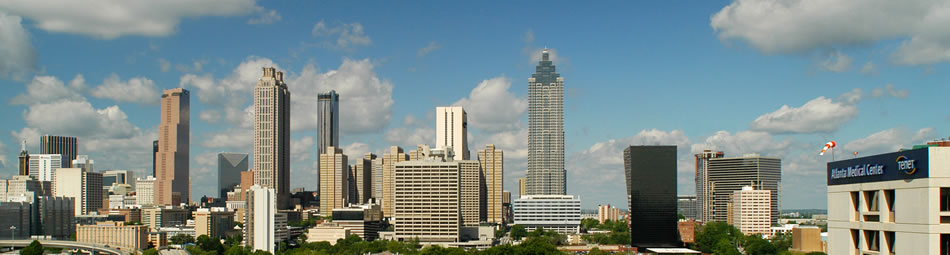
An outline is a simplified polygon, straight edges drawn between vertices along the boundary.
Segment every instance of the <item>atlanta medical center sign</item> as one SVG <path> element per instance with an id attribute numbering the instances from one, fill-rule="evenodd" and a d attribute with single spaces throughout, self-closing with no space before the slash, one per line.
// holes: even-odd
<path id="1" fill-rule="evenodd" d="M 852 159 L 830 162 L 827 165 L 827 175 L 828 185 L 835 185 L 874 182 L 898 180 L 908 180 L 929 177 L 929 163 L 928 159 L 929 153 L 929 148 L 921 148 L 919 149 L 902 151 Z"/>

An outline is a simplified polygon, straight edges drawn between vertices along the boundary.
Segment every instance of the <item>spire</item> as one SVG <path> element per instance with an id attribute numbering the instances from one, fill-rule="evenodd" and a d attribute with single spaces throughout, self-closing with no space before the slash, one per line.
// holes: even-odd
<path id="1" fill-rule="evenodd" d="M 23 140 L 21 144 L 21 151 L 25 151 L 27 150 L 26 147 L 26 140 Z"/>

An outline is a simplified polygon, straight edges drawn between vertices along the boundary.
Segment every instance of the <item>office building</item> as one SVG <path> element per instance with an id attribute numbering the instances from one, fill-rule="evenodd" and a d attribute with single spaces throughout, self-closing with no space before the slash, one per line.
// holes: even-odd
<path id="1" fill-rule="evenodd" d="M 463 211 L 460 194 L 461 190 L 461 174 L 459 162 L 432 158 L 430 159 L 399 162 L 394 165 L 394 182 L 395 200 L 393 219 L 396 239 L 402 241 L 417 239 L 422 242 L 460 242 L 459 230 L 462 225 L 462 215 Z"/>
<path id="2" fill-rule="evenodd" d="M 41 181 L 36 180 L 28 176 L 13 176 L 7 180 L 0 180 L 0 193 L 15 194 L 30 192 L 34 193 L 37 196 L 52 196 L 51 186 L 51 182 Z"/>
<path id="3" fill-rule="evenodd" d="M 485 191 L 480 171 L 479 162 L 474 160 L 461 160 L 459 161 L 453 161 L 458 164 L 460 173 L 460 191 L 459 195 L 461 210 L 461 217 L 462 226 L 471 227 L 477 227 L 484 217 L 483 199 Z M 452 160 L 451 158 L 446 158 L 446 162 Z"/>
<path id="4" fill-rule="evenodd" d="M 361 204 L 359 205 L 353 205 L 343 208 L 333 209 L 332 216 L 333 222 L 339 226 L 350 230 L 350 234 L 354 234 L 366 241 L 371 241 L 375 240 L 379 237 L 378 233 L 382 225 L 382 213 L 380 205 L 376 204 Z"/>
<path id="5" fill-rule="evenodd" d="M 378 157 L 374 154 L 367 153 L 367 157 L 372 154 L 372 176 L 371 181 L 372 189 L 372 193 L 371 197 L 375 199 L 376 203 L 380 203 L 383 198 L 383 170 L 384 162 L 383 164 L 384 157 Z"/>
<path id="6" fill-rule="evenodd" d="M 713 158 L 708 159 L 707 178 L 707 184 L 710 188 L 712 196 L 711 220 L 716 221 L 728 221 L 728 204 L 731 200 L 730 196 L 736 191 L 741 190 L 742 187 L 751 185 L 754 189 L 771 191 L 771 224 L 777 224 L 779 211 L 778 201 L 779 193 L 778 186 L 781 181 L 781 159 L 761 156 L 753 153 L 741 157 Z"/>
<path id="7" fill-rule="evenodd" d="M 23 191 L 21 192 L 0 192 L 0 228 L 9 229 L 16 226 L 15 234 L 23 239 L 33 236 L 46 236 L 54 238 L 67 238 L 74 233 L 74 209 L 75 201 L 71 198 L 61 197 L 43 196 L 31 191 Z"/>
<path id="8" fill-rule="evenodd" d="M 383 179 L 382 177 L 383 190 L 382 205 L 384 217 L 393 217 L 394 213 L 395 177 L 395 166 L 397 163 L 410 160 L 409 159 L 408 155 L 404 153 L 403 148 L 396 146 L 392 146 L 387 153 L 384 154 L 383 159 Z"/>
<path id="9" fill-rule="evenodd" d="M 320 154 L 320 205 L 320 211 L 322 216 L 331 216 L 332 209 L 345 207 L 349 199 L 350 190 L 348 177 L 349 173 L 348 160 L 341 148 L 330 146 L 324 154 Z"/>
<path id="10" fill-rule="evenodd" d="M 372 183 L 372 171 L 373 166 L 372 161 L 377 157 L 369 152 L 362 158 L 356 158 L 356 164 L 351 166 L 349 177 L 349 185 L 351 193 L 349 197 L 349 203 L 360 204 L 367 203 L 371 197 Z"/>
<path id="11" fill-rule="evenodd" d="M 467 115 L 462 106 L 453 106 L 449 107 L 437 107 L 436 112 L 436 148 L 440 149 L 453 150 L 453 160 L 466 160 L 470 159 L 467 138 Z"/>
<path id="12" fill-rule="evenodd" d="M 122 222 L 105 221 L 107 222 L 100 222 L 94 225 L 78 225 L 76 233 L 76 241 L 80 243 L 87 243 L 103 245 L 110 247 L 117 247 L 123 250 L 131 251 L 147 249 L 148 243 L 148 227 L 141 225 L 126 225 Z"/>
<path id="13" fill-rule="evenodd" d="M 161 117 L 158 129 L 159 135 L 158 150 L 155 154 L 156 166 L 154 196 L 153 204 L 164 205 L 177 205 L 181 203 L 188 203 L 190 196 L 190 176 L 189 164 L 190 142 L 190 96 L 189 91 L 182 88 L 168 89 L 163 92 L 161 102 Z"/>
<path id="14" fill-rule="evenodd" d="M 53 183 L 53 190 L 54 196 L 61 197 L 70 197 L 76 200 L 75 212 L 75 216 L 97 212 L 103 205 L 103 198 L 102 173 L 84 171 L 80 168 L 61 168 L 57 170 L 56 178 Z"/>
<path id="15" fill-rule="evenodd" d="M 72 167 L 71 163 L 76 157 L 78 151 L 77 148 L 77 138 L 75 137 L 57 136 L 45 135 L 40 137 L 40 154 L 59 154 L 63 168 L 70 168 Z"/>
<path id="16" fill-rule="evenodd" d="M 32 226 L 31 222 L 32 216 L 32 205 L 28 202 L 2 202 L 0 205 L 0 227 L 8 231 L 6 235 L 0 235 L 0 240 L 21 239 L 28 239 L 31 234 Z"/>
<path id="17" fill-rule="evenodd" d="M 511 197 L 511 193 L 508 191 L 503 191 L 502 199 L 502 214 L 503 220 L 502 224 L 508 224 L 512 222 L 512 218 Z"/>
<path id="18" fill-rule="evenodd" d="M 221 207 L 215 207 L 211 208 L 199 208 L 195 211 L 193 213 L 195 224 L 195 236 L 207 235 L 210 237 L 214 237 L 223 239 L 229 236 L 230 232 L 234 230 L 235 217 L 233 212 Z"/>
<path id="19" fill-rule="evenodd" d="M 608 221 L 618 221 L 620 218 L 620 213 L 619 208 L 614 207 L 608 204 L 609 205 L 598 205 L 598 220 L 601 225 Z"/>
<path id="20" fill-rule="evenodd" d="M 143 208 L 141 212 L 141 222 L 152 230 L 154 231 L 163 228 L 167 228 L 182 227 L 186 225 L 189 217 L 189 210 L 181 207 L 173 206 L 161 206 L 159 207 L 153 207 Z"/>
<path id="21" fill-rule="evenodd" d="M 241 183 L 241 173 L 248 170 L 248 154 L 244 153 L 239 153 L 223 152 L 217 154 L 218 164 L 218 184 L 217 189 L 219 192 L 219 199 L 227 199 L 227 192 L 232 191 L 235 187 Z"/>
<path id="22" fill-rule="evenodd" d="M 513 223 L 517 225 L 522 225 L 530 232 L 540 227 L 546 230 L 552 230 L 566 235 L 580 233 L 581 209 L 581 203 L 579 198 L 569 195 L 527 195 L 513 201 L 512 205 L 513 209 Z"/>
<path id="23" fill-rule="evenodd" d="M 720 151 L 704 150 L 703 152 L 695 155 L 695 174 L 696 198 L 697 210 L 694 218 L 701 221 L 706 222 L 713 221 L 712 212 L 712 197 L 712 188 L 708 180 L 708 171 L 709 159 L 724 158 L 724 153 Z"/>
<path id="24" fill-rule="evenodd" d="M 277 195 L 275 190 L 271 188 L 263 187 L 259 185 L 253 185 L 248 191 L 246 195 L 248 207 L 244 221 L 244 244 L 254 250 L 262 250 L 274 253 L 278 242 L 278 231 L 286 231 L 286 228 L 279 230 L 276 217 L 277 213 Z"/>
<path id="25" fill-rule="evenodd" d="M 254 92 L 254 125 L 253 154 L 254 184 L 259 185 L 264 188 L 273 188 L 277 194 L 277 208 L 284 209 L 289 207 L 290 184 L 290 93 L 287 85 L 283 79 L 283 72 L 279 72 L 274 68 L 263 68 L 263 75 L 256 85 Z"/>
<path id="26" fill-rule="evenodd" d="M 728 221 L 745 235 L 758 234 L 770 234 L 771 220 L 771 207 L 770 200 L 771 192 L 767 190 L 756 190 L 749 186 L 744 186 L 741 190 L 735 191 L 732 196 L 731 209 L 732 215 Z"/>
<path id="27" fill-rule="evenodd" d="M 317 95 L 318 100 L 317 105 L 317 155 L 321 155 L 327 152 L 327 148 L 331 146 L 336 147 L 340 147 L 339 140 L 339 95 L 333 90 L 329 90 Z M 318 173 L 322 166 L 318 161 Z"/>
<path id="28" fill-rule="evenodd" d="M 79 168 L 87 172 L 93 172 L 95 171 L 94 166 L 94 160 L 89 159 L 88 155 L 76 155 L 76 159 L 72 160 L 72 164 L 71 164 L 73 168 Z"/>
<path id="29" fill-rule="evenodd" d="M 135 182 L 136 197 L 136 201 L 138 205 L 146 206 L 154 204 L 154 190 L 156 179 L 152 176 L 148 176 L 141 178 L 137 178 Z"/>
<path id="30" fill-rule="evenodd" d="M 676 146 L 631 146 L 625 149 L 623 154 L 629 208 L 631 233 L 631 246 L 642 248 L 665 248 L 682 247 L 682 243 L 678 236 L 676 202 L 677 179 Z"/>
<path id="31" fill-rule="evenodd" d="M 308 239 L 307 238 L 308 242 L 322 242 L 324 241 L 329 242 L 330 245 L 335 245 L 339 239 L 344 239 L 350 235 L 351 235 L 351 229 L 341 226 L 335 221 L 331 222 L 326 222 L 308 229 L 307 235 Z"/>
<path id="32" fill-rule="evenodd" d="M 528 113 L 528 148 L 527 190 L 526 195 L 566 195 L 566 172 L 564 166 L 564 138 L 564 80 L 556 71 L 555 65 L 549 58 L 549 53 L 546 48 L 542 53 L 542 58 L 536 68 L 536 73 L 529 78 Z"/>
<path id="33" fill-rule="evenodd" d="M 834 161 L 827 164 L 828 227 L 828 254 L 950 254 L 950 209 L 950 147 L 933 144 L 900 151 Z"/>
<path id="34" fill-rule="evenodd" d="M 56 169 L 63 168 L 63 163 L 69 164 L 72 162 L 64 162 L 62 159 L 62 155 L 58 154 L 33 154 L 29 156 L 29 176 L 40 181 L 53 181 Z"/>
<path id="35" fill-rule="evenodd" d="M 519 183 L 519 197 L 522 197 L 527 195 L 527 193 L 526 178 L 523 177 L 518 179 Z"/>
<path id="36" fill-rule="evenodd" d="M 135 181 L 134 172 L 126 170 L 107 170 L 103 172 L 103 186 L 106 187 L 111 186 L 114 184 L 127 184 L 132 186 L 130 187 L 134 187 Z"/>
<path id="37" fill-rule="evenodd" d="M 681 195 L 677 197 L 677 212 L 687 219 L 697 219 L 698 211 L 698 201 L 697 196 L 691 195 Z"/>
<path id="38" fill-rule="evenodd" d="M 26 141 L 22 141 L 21 150 L 18 156 L 18 175 L 24 176 L 28 176 L 30 173 L 29 167 L 30 165 L 30 157 L 29 153 L 26 148 Z"/>
<path id="39" fill-rule="evenodd" d="M 504 223 L 504 212 L 503 207 L 504 193 L 503 189 L 504 179 L 504 166 L 503 151 L 495 148 L 494 144 L 488 144 L 486 147 L 478 152 L 478 159 L 484 181 L 480 197 L 482 211 L 481 216 L 486 222 L 499 223 Z"/>

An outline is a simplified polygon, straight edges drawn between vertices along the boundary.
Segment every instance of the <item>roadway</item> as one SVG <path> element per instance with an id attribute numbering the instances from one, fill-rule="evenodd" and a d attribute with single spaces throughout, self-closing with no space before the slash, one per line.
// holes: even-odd
<path id="1" fill-rule="evenodd" d="M 44 248 L 52 248 L 75 249 L 84 250 L 97 253 L 101 253 L 117 255 L 129 255 L 130 251 L 120 249 L 113 247 L 108 247 L 104 245 L 85 243 L 81 243 L 73 241 L 53 240 L 37 240 L 42 244 Z M 24 247 L 29 245 L 34 240 L 30 239 L 24 240 L 0 240 L 0 247 Z"/>

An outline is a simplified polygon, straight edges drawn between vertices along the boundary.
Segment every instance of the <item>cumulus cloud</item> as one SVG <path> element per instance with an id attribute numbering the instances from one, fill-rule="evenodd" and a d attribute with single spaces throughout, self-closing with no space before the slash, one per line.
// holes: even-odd
<path id="1" fill-rule="evenodd" d="M 168 60 L 161 58 L 156 61 L 159 63 L 160 70 L 163 72 L 167 72 L 170 70 L 171 64 Z"/>
<path id="2" fill-rule="evenodd" d="M 24 78 L 35 71 L 37 55 L 31 43 L 30 35 L 22 25 L 22 17 L 11 15 L 4 13 L 2 8 L 0 8 L 0 78 L 11 78 L 19 80 Z"/>
<path id="3" fill-rule="evenodd" d="M 312 35 L 315 37 L 323 39 L 322 44 L 327 47 L 339 49 L 352 49 L 353 47 L 371 45 L 371 38 L 365 34 L 363 26 L 359 23 L 338 23 L 329 25 L 324 21 L 322 20 L 315 24 L 311 31 Z"/>
<path id="4" fill-rule="evenodd" d="M 833 72 L 838 72 L 838 73 L 846 71 L 849 69 L 853 61 L 849 56 L 843 53 L 837 51 L 830 54 L 820 65 L 822 69 Z"/>
<path id="5" fill-rule="evenodd" d="M 259 7 L 258 11 L 260 16 L 255 18 L 253 18 L 247 21 L 248 24 L 272 24 L 277 22 L 281 20 L 282 16 L 275 10 L 267 10 Z"/>
<path id="6" fill-rule="evenodd" d="M 158 104 L 161 95 L 156 88 L 153 81 L 144 77 L 138 77 L 132 78 L 124 82 L 122 82 L 117 74 L 112 74 L 105 79 L 101 85 L 92 90 L 91 95 L 98 98 L 104 98 L 113 100 L 117 102 L 124 102 L 150 104 Z"/>
<path id="7" fill-rule="evenodd" d="M 315 153 L 315 147 L 314 136 L 306 136 L 296 140 L 291 139 L 291 161 L 302 161 L 311 159 L 311 154 L 315 154 L 312 156 L 318 156 Z"/>
<path id="8" fill-rule="evenodd" d="M 123 35 L 165 36 L 173 33 L 180 21 L 184 18 L 207 16 L 231 16 L 246 15 L 259 8 L 253 0 L 212 0 L 195 2 L 182 0 L 162 1 L 117 1 L 105 0 L 81 1 L 58 0 L 48 1 L 41 4 L 28 0 L 10 0 L 0 2 L 0 10 L 35 20 L 37 27 L 47 31 L 80 34 L 106 39 L 112 39 Z"/>
<path id="9" fill-rule="evenodd" d="M 856 104 L 861 98 L 862 94 L 858 88 L 842 95 L 840 99 L 836 102 L 823 96 L 811 100 L 799 107 L 792 107 L 785 105 L 773 112 L 767 113 L 756 118 L 750 125 L 751 129 L 757 131 L 763 131 L 773 133 L 824 133 L 833 132 L 837 130 L 846 123 L 857 116 L 858 112 Z"/>
<path id="10" fill-rule="evenodd" d="M 221 118 L 221 114 L 219 111 L 212 109 L 208 109 L 210 110 L 204 110 L 199 113 L 199 119 L 205 122 L 214 124 L 218 122 Z"/>
<path id="11" fill-rule="evenodd" d="M 676 145 L 678 148 L 678 154 L 683 154 L 688 151 L 690 143 L 689 139 L 684 132 L 679 130 L 667 131 L 655 129 L 643 130 L 633 136 L 617 139 L 613 139 L 593 144 L 587 149 L 570 155 L 568 165 L 572 176 L 585 177 L 580 180 L 574 180 L 584 185 L 588 185 L 606 182 L 610 180 L 618 180 L 623 183 L 624 172 L 623 171 L 623 152 L 628 146 L 635 145 Z"/>
<path id="12" fill-rule="evenodd" d="M 67 85 L 57 78 L 53 76 L 35 76 L 31 82 L 26 85 L 26 94 L 20 94 L 11 99 L 10 104 L 20 104 L 25 105 L 41 103 L 45 103 L 63 101 L 84 101 L 85 99 L 81 94 L 85 87 L 85 81 L 83 75 L 78 75 Z"/>
<path id="13" fill-rule="evenodd" d="M 892 84 L 886 84 L 884 87 L 880 87 L 872 89 L 872 97 L 876 98 L 887 97 L 892 97 L 900 99 L 904 99 L 908 97 L 909 93 L 907 90 L 898 89 Z"/>
<path id="14" fill-rule="evenodd" d="M 469 116 L 472 127 L 489 132 L 496 132 L 516 130 L 519 126 L 520 120 L 527 110 L 528 102 L 526 98 L 516 96 L 509 90 L 511 85 L 511 80 L 506 77 L 502 76 L 484 80 L 479 83 L 470 93 L 468 97 L 459 100 L 453 104 L 463 106 Z"/>
<path id="15" fill-rule="evenodd" d="M 880 131 L 872 134 L 866 137 L 857 139 L 847 143 L 842 148 L 847 152 L 858 152 L 862 155 L 872 155 L 876 154 L 896 151 L 903 148 L 905 149 L 909 148 L 915 144 L 921 143 L 935 136 L 935 128 L 921 128 L 915 132 L 911 133 L 902 128 L 893 128 Z"/>
<path id="16" fill-rule="evenodd" d="M 343 134 L 360 134 L 376 132 L 380 131 L 390 123 L 394 101 L 392 97 L 393 85 L 390 81 L 379 78 L 374 70 L 375 66 L 369 59 L 354 60 L 346 58 L 337 69 L 321 73 L 312 65 L 305 66 L 300 74 L 288 81 L 292 95 L 292 112 L 301 113 L 292 115 L 291 130 L 316 129 L 317 94 L 334 89 L 339 94 L 341 130 Z"/>
<path id="17" fill-rule="evenodd" d="M 439 44 L 434 41 L 431 41 L 427 46 L 419 49 L 417 53 L 417 56 L 422 57 L 427 55 L 432 52 L 436 51 L 442 48 L 442 45 Z"/>
<path id="18" fill-rule="evenodd" d="M 790 148 L 792 142 L 788 140 L 782 141 L 775 140 L 773 136 L 766 132 L 752 131 L 741 131 L 734 134 L 727 131 L 719 131 L 714 134 L 706 138 L 703 142 L 699 143 L 693 144 L 691 150 L 692 153 L 699 153 L 704 150 L 723 151 L 728 156 L 739 156 L 749 153 L 759 153 L 763 155 L 780 157 L 784 155 L 786 150 Z"/>
<path id="19" fill-rule="evenodd" d="M 869 62 L 865 63 L 861 69 L 861 73 L 867 75 L 875 75 L 878 73 L 873 61 L 867 61 Z"/>
<path id="20" fill-rule="evenodd" d="M 406 148 L 415 148 L 416 145 L 423 144 L 427 144 L 431 145 L 435 140 L 435 129 L 425 123 L 410 114 L 405 117 L 401 126 L 388 129 L 384 136 L 385 140 L 391 144 Z"/>
<path id="21" fill-rule="evenodd" d="M 224 106 L 242 109 L 253 97 L 253 90 L 261 76 L 263 67 L 274 67 L 280 70 L 280 67 L 270 59 L 250 56 L 235 68 L 229 76 L 219 80 L 215 80 L 211 74 L 200 75 L 191 73 L 183 75 L 180 79 L 179 87 L 198 89 L 198 98 L 202 103 L 214 106 Z M 290 92 L 294 94 L 293 87 Z"/>
<path id="22" fill-rule="evenodd" d="M 795 54 L 866 45 L 879 41 L 896 39 L 903 40 L 900 47 L 891 55 L 895 63 L 915 65 L 941 62 L 950 59 L 950 33 L 943 27 L 950 22 L 950 5 L 940 1 L 918 0 L 896 2 L 883 0 L 865 1 L 852 0 L 842 1 L 823 1 L 735 0 L 711 17 L 710 24 L 722 41 L 741 40 L 767 54 Z"/>
<path id="23" fill-rule="evenodd" d="M 208 148 L 218 148 L 229 149 L 233 151 L 246 151 L 252 147 L 253 130 L 246 128 L 232 128 L 221 132 L 202 136 L 203 137 L 207 137 L 201 143 L 202 146 Z"/>
<path id="24" fill-rule="evenodd" d="M 95 108 L 87 101 L 61 101 L 51 103 L 31 105 L 24 113 L 24 120 L 31 127 L 37 127 L 50 133 L 82 137 L 115 138 L 130 138 L 140 131 L 128 121 L 127 116 L 119 107 L 115 105 L 100 109 Z"/>

